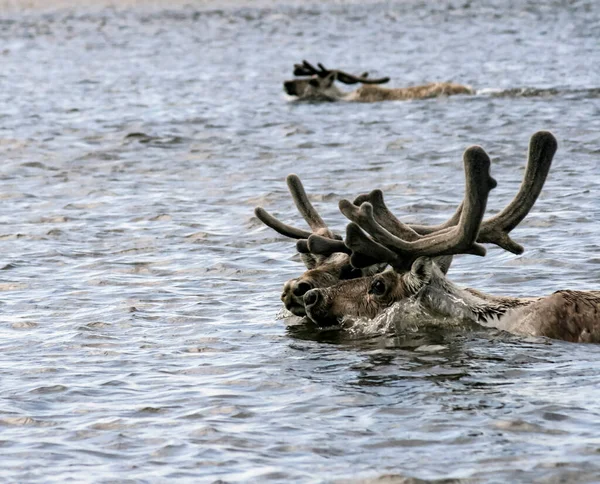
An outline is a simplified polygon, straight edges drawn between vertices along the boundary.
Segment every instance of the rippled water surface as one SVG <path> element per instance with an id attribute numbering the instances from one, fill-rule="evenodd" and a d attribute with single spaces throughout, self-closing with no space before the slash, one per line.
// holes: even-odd
<path id="1" fill-rule="evenodd" d="M 303 272 L 292 242 L 265 228 L 253 215 L 253 207 L 263 205 L 287 222 L 300 223 L 283 181 L 290 171 L 299 174 L 322 215 L 338 230 L 345 226 L 336 202 L 379 186 L 394 209 L 405 221 L 438 222 L 447 218 L 463 195 L 462 152 L 470 144 L 481 144 L 491 156 L 498 188 L 490 194 L 490 211 L 499 210 L 514 194 L 522 176 L 528 139 L 537 129 L 551 129 L 560 144 L 547 184 L 533 212 L 513 235 L 527 250 L 520 258 L 493 248 L 484 259 L 458 256 L 449 275 L 455 282 L 497 294 L 536 295 L 563 288 L 598 288 L 600 112 L 600 5 L 594 1 L 427 2 L 409 0 L 384 3 L 275 3 L 148 7 L 6 12 L 0 18 L 0 240 L 2 249 L 0 351 L 0 480 L 10 482 L 129 481 L 248 482 L 402 482 L 407 478 L 475 482 L 600 482 L 600 346 L 526 338 L 486 329 L 318 332 L 305 325 L 285 326 L 278 297 L 284 281 Z M 391 76 L 394 87 L 447 79 L 473 86 L 479 94 L 435 100 L 370 104 L 289 102 L 280 85 L 302 58 L 349 71 Z"/>

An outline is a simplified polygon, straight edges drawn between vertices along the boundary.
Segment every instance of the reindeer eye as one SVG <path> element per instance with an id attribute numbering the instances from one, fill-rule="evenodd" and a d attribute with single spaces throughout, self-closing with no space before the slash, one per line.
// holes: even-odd
<path id="1" fill-rule="evenodd" d="M 378 296 L 382 296 L 386 291 L 386 286 L 384 282 L 380 279 L 376 279 L 378 280 L 373 281 L 369 290 L 369 293 Z"/>
<path id="2" fill-rule="evenodd" d="M 319 87 L 319 83 L 317 79 L 310 79 L 309 84 L 314 87 Z"/>

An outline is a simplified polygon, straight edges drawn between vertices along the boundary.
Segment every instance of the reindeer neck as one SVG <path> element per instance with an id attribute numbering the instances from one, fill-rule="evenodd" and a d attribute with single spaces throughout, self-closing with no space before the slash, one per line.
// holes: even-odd
<path id="1" fill-rule="evenodd" d="M 346 100 L 346 97 L 352 93 L 347 93 L 341 90 L 335 85 L 331 85 L 331 86 L 327 88 L 318 95 L 330 101 Z"/>
<path id="2" fill-rule="evenodd" d="M 437 270 L 432 275 L 431 281 L 418 294 L 419 299 L 426 308 L 433 312 L 444 316 L 477 322 L 484 322 L 492 318 L 502 316 L 512 309 L 529 304 L 532 300 L 528 298 L 519 298 L 504 296 L 494 296 L 469 288 L 461 288 L 453 283 Z"/>

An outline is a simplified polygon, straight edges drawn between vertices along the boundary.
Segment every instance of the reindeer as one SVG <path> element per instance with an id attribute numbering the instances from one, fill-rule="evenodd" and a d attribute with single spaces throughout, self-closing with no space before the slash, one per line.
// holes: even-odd
<path id="1" fill-rule="evenodd" d="M 334 285 L 343 280 L 365 277 L 379 272 L 385 268 L 386 264 L 373 260 L 373 264 L 368 264 L 368 258 L 364 258 L 361 269 L 354 268 L 350 263 L 350 252 L 344 243 L 341 236 L 333 232 L 325 223 L 311 203 L 298 176 L 292 173 L 286 179 L 289 191 L 298 210 L 311 229 L 310 232 L 290 226 L 280 221 L 261 207 L 255 207 L 255 215 L 266 225 L 280 234 L 293 239 L 298 239 L 296 247 L 307 269 L 300 277 L 287 281 L 284 286 L 281 298 L 287 310 L 293 314 L 302 317 L 306 316 L 303 297 L 311 289 L 328 287 Z"/>
<path id="2" fill-rule="evenodd" d="M 404 88 L 384 88 L 376 85 L 389 82 L 390 78 L 386 77 L 374 79 L 368 77 L 368 73 L 364 73 L 359 76 L 352 75 L 339 70 L 328 70 L 321 63 L 317 63 L 319 70 L 305 60 L 300 64 L 295 64 L 294 76 L 307 76 L 306 78 L 284 81 L 284 89 L 287 94 L 305 100 L 315 100 L 363 102 L 374 102 L 390 100 L 400 100 L 423 99 L 459 94 L 474 94 L 475 92 L 471 87 L 448 82 L 440 82 Z M 343 92 L 333 84 L 336 80 L 349 85 L 360 83 L 361 87 L 351 92 Z"/>
<path id="3" fill-rule="evenodd" d="M 397 301 L 416 301 L 426 312 L 483 324 L 495 323 L 519 333 L 577 342 L 600 342 L 600 291 L 558 291 L 548 296 L 523 298 L 491 295 L 469 288 L 464 289 L 454 285 L 430 258 L 460 254 L 486 255 L 482 243 L 491 243 L 515 254 L 523 253 L 523 247 L 510 238 L 509 234 L 528 214 L 542 189 L 557 148 L 556 140 L 551 133 L 542 131 L 533 135 L 530 141 L 528 161 L 524 178 L 518 193 L 502 212 L 483 221 L 489 191 L 497 185 L 489 173 L 490 161 L 484 150 L 476 146 L 468 148 L 464 155 L 466 186 L 464 200 L 445 228 L 430 231 L 415 225 L 408 226 L 399 221 L 386 206 L 379 190 L 357 197 L 354 204 L 344 199 L 340 203 L 341 212 L 352 221 L 347 228 L 345 244 L 351 251 L 351 262 L 360 267 L 363 255 L 388 263 L 391 269 L 372 276 L 339 283 L 328 288 L 310 290 L 303 296 L 307 316 L 319 326 L 333 325 L 346 316 L 372 318 Z"/>
<path id="4" fill-rule="evenodd" d="M 286 309 L 296 316 L 305 317 L 304 296 L 310 289 L 330 287 L 342 281 L 365 277 L 381 272 L 386 268 L 387 263 L 381 262 L 366 255 L 354 254 L 344 243 L 342 237 L 330 229 L 325 223 L 309 200 L 301 181 L 297 175 L 291 173 L 286 180 L 292 198 L 298 210 L 309 226 L 312 232 L 290 226 L 282 222 L 261 207 L 255 207 L 255 214 L 260 221 L 280 234 L 293 239 L 297 239 L 296 248 L 307 269 L 300 277 L 289 280 L 285 283 L 281 297 Z M 443 256 L 432 260 L 445 273 L 449 269 L 451 258 Z M 421 230 L 435 231 L 456 223 L 459 212 L 445 224 L 429 227 L 422 226 Z M 351 254 L 354 259 L 355 268 L 351 263 Z"/>

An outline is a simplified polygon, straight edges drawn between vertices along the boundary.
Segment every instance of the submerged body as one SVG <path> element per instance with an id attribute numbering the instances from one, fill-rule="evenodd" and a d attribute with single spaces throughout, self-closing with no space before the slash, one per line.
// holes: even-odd
<path id="1" fill-rule="evenodd" d="M 404 274 L 388 271 L 360 281 L 352 281 L 325 289 L 309 291 L 305 296 L 305 306 L 308 317 L 321 326 L 333 325 L 345 317 L 363 317 L 372 318 L 395 302 L 410 299 L 419 303 L 425 311 L 439 316 L 491 326 L 524 335 L 541 336 L 573 342 L 587 342 L 600 343 L 600 291 L 558 291 L 548 296 L 523 298 L 491 295 L 469 288 L 460 288 L 447 279 L 441 270 L 429 260 L 423 258 L 416 261 L 411 271 Z"/>
<path id="2" fill-rule="evenodd" d="M 309 80 L 300 79 L 284 82 L 285 93 L 303 100 L 315 100 L 361 102 L 371 102 L 424 99 L 461 94 L 475 94 L 474 90 L 469 86 L 448 82 L 439 82 L 416 86 L 400 88 L 386 88 L 375 85 L 363 85 L 352 92 L 344 92 L 333 84 L 315 83 L 311 84 Z"/>
<path id="3" fill-rule="evenodd" d="M 572 342 L 589 343 L 600 343 L 600 291 L 583 291 L 561 290 L 518 309 L 507 313 L 504 317 L 503 324 L 517 332 Z"/>
<path id="4" fill-rule="evenodd" d="M 294 74 L 298 76 L 308 76 L 285 81 L 283 85 L 285 92 L 302 100 L 324 101 L 374 102 L 400 100 L 423 99 L 460 94 L 474 94 L 475 92 L 471 87 L 450 82 L 435 82 L 417 86 L 398 88 L 385 88 L 378 86 L 389 81 L 389 77 L 375 78 L 369 78 L 367 71 L 359 76 L 349 74 L 343 71 L 326 69 L 321 63 L 318 69 L 306 61 L 295 65 Z M 341 90 L 336 86 L 335 81 L 350 85 L 361 84 L 355 91 L 347 92 Z"/>
<path id="5" fill-rule="evenodd" d="M 417 86 L 401 88 L 387 88 L 371 85 L 364 85 L 352 92 L 345 95 L 343 99 L 347 101 L 370 102 L 419 99 L 426 99 L 444 96 L 463 94 L 475 94 L 474 90 L 468 86 L 447 82 L 437 82 Z"/>

